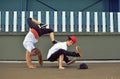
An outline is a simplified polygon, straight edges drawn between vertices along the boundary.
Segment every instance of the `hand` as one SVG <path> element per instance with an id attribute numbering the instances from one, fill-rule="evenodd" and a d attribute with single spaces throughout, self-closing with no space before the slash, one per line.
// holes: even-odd
<path id="1" fill-rule="evenodd" d="M 79 52 L 80 57 L 83 55 L 82 50 L 81 51 L 80 46 L 76 46 L 76 50 L 78 54 Z"/>

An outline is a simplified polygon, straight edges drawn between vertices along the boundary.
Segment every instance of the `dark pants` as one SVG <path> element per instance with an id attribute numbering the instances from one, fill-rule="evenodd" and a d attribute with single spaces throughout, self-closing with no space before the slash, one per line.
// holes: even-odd
<path id="1" fill-rule="evenodd" d="M 78 53 L 74 52 L 67 51 L 62 49 L 59 49 L 59 50 L 52 54 L 48 59 L 48 60 L 54 62 L 52 61 L 56 61 L 59 57 L 59 56 L 63 54 L 64 56 L 64 61 L 67 63 L 70 61 L 68 57 L 67 56 L 79 57 L 80 55 Z"/>
<path id="2" fill-rule="evenodd" d="M 43 28 L 39 28 L 39 26 L 37 24 L 33 23 L 31 18 L 28 18 L 27 20 L 29 27 L 35 29 L 37 32 L 39 36 L 41 36 L 45 34 L 53 32 L 53 30 L 51 29 Z"/>

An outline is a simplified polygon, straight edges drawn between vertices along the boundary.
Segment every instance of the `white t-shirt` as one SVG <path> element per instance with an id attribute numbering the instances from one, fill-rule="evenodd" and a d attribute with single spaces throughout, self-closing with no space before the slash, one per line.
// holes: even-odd
<path id="1" fill-rule="evenodd" d="M 28 50 L 31 54 L 31 51 L 35 48 L 34 44 L 38 42 L 38 38 L 37 40 L 34 35 L 31 31 L 29 31 L 25 38 L 23 42 L 23 45 L 27 51 Z"/>
<path id="2" fill-rule="evenodd" d="M 28 42 L 37 43 L 38 42 L 38 38 L 37 40 L 34 35 L 30 30 L 25 37 L 24 41 Z"/>
<path id="3" fill-rule="evenodd" d="M 66 42 L 59 42 L 57 43 L 50 48 L 48 52 L 47 59 L 54 53 L 60 49 L 62 49 L 67 50 L 67 46 Z"/>

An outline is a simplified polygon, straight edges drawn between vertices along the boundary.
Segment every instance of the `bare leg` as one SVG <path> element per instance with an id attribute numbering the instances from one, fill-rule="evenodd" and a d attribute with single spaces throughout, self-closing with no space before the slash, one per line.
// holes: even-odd
<path id="1" fill-rule="evenodd" d="M 54 41 L 55 40 L 54 35 L 53 31 L 52 33 L 51 31 L 50 36 L 51 41 Z"/>
<path id="2" fill-rule="evenodd" d="M 32 59 L 30 54 L 27 50 L 26 52 L 26 61 L 28 68 L 35 68 L 37 67 L 32 64 Z"/>
<path id="3" fill-rule="evenodd" d="M 66 69 L 62 66 L 63 58 L 64 60 L 64 55 L 62 55 L 64 54 L 60 55 L 58 61 L 59 69 Z"/>
<path id="4" fill-rule="evenodd" d="M 32 18 L 32 22 L 33 22 L 37 25 L 41 24 L 40 23 L 40 22 Z"/>

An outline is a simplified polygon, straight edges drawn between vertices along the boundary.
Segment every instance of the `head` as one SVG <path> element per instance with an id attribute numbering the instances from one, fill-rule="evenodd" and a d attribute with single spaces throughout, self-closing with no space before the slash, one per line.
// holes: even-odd
<path id="1" fill-rule="evenodd" d="M 71 46 L 77 42 L 77 40 L 75 36 L 69 36 L 67 40 L 67 46 Z"/>
<path id="2" fill-rule="evenodd" d="M 40 52 L 41 51 L 37 48 L 36 48 L 32 50 L 31 55 L 31 56 L 35 56 L 39 54 Z"/>

